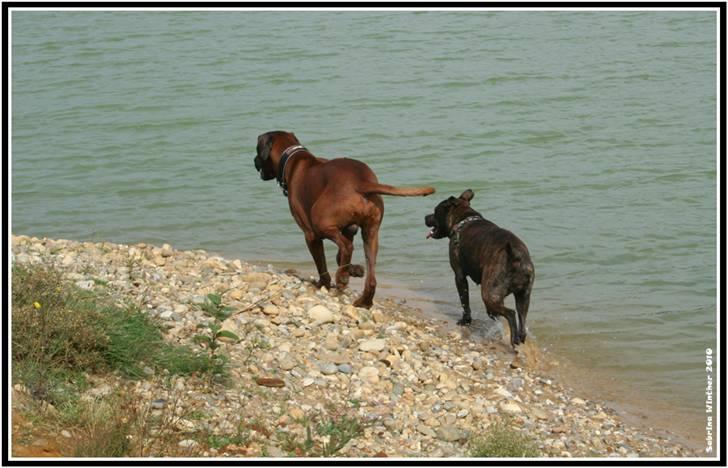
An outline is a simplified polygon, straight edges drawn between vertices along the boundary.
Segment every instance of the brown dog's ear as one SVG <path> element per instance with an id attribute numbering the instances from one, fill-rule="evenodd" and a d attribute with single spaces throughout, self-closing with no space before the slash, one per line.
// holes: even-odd
<path id="1" fill-rule="evenodd" d="M 257 149 L 257 153 L 263 162 L 268 159 L 270 155 L 270 153 L 272 146 L 272 139 L 268 133 L 264 133 L 258 137 Z"/>
<path id="2" fill-rule="evenodd" d="M 468 202 L 474 198 L 474 192 L 470 189 L 466 189 L 460 196 L 460 198 Z"/>

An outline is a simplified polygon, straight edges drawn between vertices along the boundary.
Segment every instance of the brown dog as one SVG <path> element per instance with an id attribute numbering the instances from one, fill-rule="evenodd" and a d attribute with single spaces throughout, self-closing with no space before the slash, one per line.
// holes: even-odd
<path id="1" fill-rule="evenodd" d="M 481 286 L 481 294 L 489 317 L 502 316 L 507 319 L 510 329 L 511 343 L 514 348 L 526 340 L 526 321 L 535 274 L 529 251 L 524 243 L 512 233 L 485 219 L 469 205 L 474 195 L 473 191 L 468 189 L 457 198 L 452 196 L 438 204 L 433 213 L 425 217 L 425 225 L 432 228 L 426 237 L 438 238 L 450 237 L 449 255 L 463 311 L 462 317 L 457 323 L 461 325 L 471 324 L 467 276 Z M 517 313 L 503 304 L 504 297 L 513 292 Z"/>
<path id="2" fill-rule="evenodd" d="M 322 239 L 332 240 L 338 247 L 337 259 L 336 286 L 343 289 L 348 283 L 350 276 L 363 277 L 363 267 L 350 264 L 353 251 L 353 237 L 361 227 L 367 270 L 363 294 L 353 304 L 358 307 L 371 307 L 376 288 L 375 265 L 378 248 L 378 233 L 384 210 L 381 194 L 403 196 L 419 196 L 428 195 L 436 191 L 432 187 L 401 188 L 380 184 L 371 169 L 364 163 L 346 158 L 328 160 L 316 157 L 301 145 L 293 133 L 278 131 L 271 131 L 258 136 L 255 166 L 264 181 L 276 178 L 288 199 L 291 212 L 296 222 L 304 232 L 306 243 L 315 263 L 319 276 L 318 286 L 330 287 L 331 277 L 327 270 Z"/>

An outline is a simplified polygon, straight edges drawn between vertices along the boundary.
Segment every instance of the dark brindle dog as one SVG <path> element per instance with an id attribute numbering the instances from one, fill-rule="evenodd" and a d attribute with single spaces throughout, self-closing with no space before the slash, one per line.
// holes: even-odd
<path id="1" fill-rule="evenodd" d="M 462 318 L 458 322 L 459 326 L 471 324 L 467 276 L 481 286 L 481 293 L 488 315 L 492 318 L 499 316 L 505 317 L 509 323 L 512 347 L 526 341 L 526 319 L 535 273 L 528 249 L 524 243 L 512 233 L 485 219 L 470 206 L 470 200 L 474 197 L 474 193 L 468 189 L 457 198 L 452 196 L 438 204 L 433 214 L 425 216 L 425 225 L 432 228 L 426 237 L 439 238 L 450 237 L 449 256 L 463 310 Z M 517 313 L 503 304 L 504 298 L 511 293 L 514 295 Z"/>
<path id="2" fill-rule="evenodd" d="M 303 231 L 307 245 L 316 265 L 320 277 L 318 286 L 330 287 L 331 278 L 327 270 L 322 239 L 330 239 L 338 245 L 336 281 L 337 287 L 342 288 L 348 284 L 350 276 L 363 276 L 363 267 L 350 264 L 353 251 L 353 237 L 361 227 L 367 268 L 363 294 L 353 303 L 357 307 L 371 307 L 376 288 L 375 265 L 378 248 L 378 233 L 383 216 L 384 206 L 380 194 L 404 196 L 418 196 L 431 194 L 435 191 L 432 187 L 402 188 L 379 184 L 376 176 L 366 164 L 352 159 L 342 158 L 329 160 L 316 157 L 301 145 L 293 133 L 274 131 L 258 136 L 257 154 L 253 161 L 263 180 L 276 179 L 288 198 L 290 210 L 296 222 Z"/>

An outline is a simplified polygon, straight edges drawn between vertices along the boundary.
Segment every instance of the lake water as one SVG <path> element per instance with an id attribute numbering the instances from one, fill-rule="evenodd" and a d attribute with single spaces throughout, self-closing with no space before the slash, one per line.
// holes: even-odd
<path id="1" fill-rule="evenodd" d="M 435 186 L 439 192 L 428 198 L 386 197 L 377 272 L 382 296 L 388 284 L 406 288 L 447 321 L 461 314 L 444 241 L 425 240 L 424 218 L 440 200 L 468 188 L 475 190 L 474 207 L 489 219 L 517 233 L 529 246 L 537 273 L 529 317 L 531 334 L 541 345 L 576 368 L 574 383 L 590 384 L 604 398 L 633 405 L 677 423 L 687 437 L 704 438 L 705 348 L 716 348 L 717 169 L 716 148 L 716 13 L 709 12 L 110 12 L 14 12 L 12 16 L 12 233 L 95 241 L 169 243 L 180 249 L 201 248 L 230 257 L 294 265 L 307 274 L 315 271 L 302 237 L 276 184 L 261 181 L 253 165 L 257 135 L 274 128 L 294 131 L 304 145 L 321 157 L 349 156 L 366 162 L 385 184 Z M 488 323 L 477 288 L 470 286 L 475 319 Z M 335 246 L 326 244 L 330 269 L 334 266 Z M 354 260 L 363 261 L 361 242 L 357 235 Z"/>

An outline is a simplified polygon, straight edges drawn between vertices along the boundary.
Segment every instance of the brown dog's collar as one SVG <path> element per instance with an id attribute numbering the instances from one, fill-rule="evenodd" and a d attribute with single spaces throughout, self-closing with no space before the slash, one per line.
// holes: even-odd
<path id="1" fill-rule="evenodd" d="M 287 184 L 284 179 L 286 165 L 290 157 L 301 151 L 307 151 L 306 148 L 301 145 L 295 145 L 287 148 L 282 152 L 281 157 L 279 164 L 279 170 L 277 176 L 277 183 L 281 188 L 283 192 L 284 196 L 288 196 L 288 188 Z"/>

